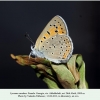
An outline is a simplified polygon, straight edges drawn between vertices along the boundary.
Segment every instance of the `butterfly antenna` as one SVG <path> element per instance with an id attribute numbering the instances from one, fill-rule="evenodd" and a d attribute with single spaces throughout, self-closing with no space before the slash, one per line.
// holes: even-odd
<path id="1" fill-rule="evenodd" d="M 26 33 L 25 36 L 34 46 L 34 43 L 32 39 L 30 38 L 29 34 Z"/>

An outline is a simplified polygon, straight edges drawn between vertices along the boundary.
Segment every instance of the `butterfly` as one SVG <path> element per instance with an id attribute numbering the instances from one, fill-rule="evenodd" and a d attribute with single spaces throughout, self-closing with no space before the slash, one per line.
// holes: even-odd
<path id="1" fill-rule="evenodd" d="M 69 35 L 68 28 L 65 21 L 64 20 L 61 16 L 57 15 L 56 16 L 52 18 L 41 33 L 37 39 L 35 45 L 31 46 L 31 50 L 32 50 L 29 55 L 29 56 L 33 55 L 37 57 L 45 58 L 52 62 L 57 63 L 66 63 L 72 55 L 73 49 L 73 44 L 72 40 Z"/>

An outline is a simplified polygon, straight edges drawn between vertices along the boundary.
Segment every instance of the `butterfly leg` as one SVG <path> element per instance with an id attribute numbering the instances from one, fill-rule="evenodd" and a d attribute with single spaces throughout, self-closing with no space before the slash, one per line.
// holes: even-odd
<path id="1" fill-rule="evenodd" d="M 29 55 L 29 60 L 32 54 L 32 50 Z"/>
<path id="2" fill-rule="evenodd" d="M 33 52 L 34 49 L 32 45 L 31 44 L 31 49 Z"/>
<path id="3" fill-rule="evenodd" d="M 32 50 L 29 55 L 29 60 L 30 58 L 33 53 L 33 49 L 34 49 L 32 45 L 31 46 L 31 50 Z"/>

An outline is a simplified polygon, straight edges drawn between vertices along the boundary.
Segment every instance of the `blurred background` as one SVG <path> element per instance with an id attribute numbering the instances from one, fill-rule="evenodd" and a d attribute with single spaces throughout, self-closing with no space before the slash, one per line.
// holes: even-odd
<path id="1" fill-rule="evenodd" d="M 59 15 L 63 17 L 67 24 L 69 32 L 69 34 L 73 41 L 74 46 L 74 50 L 73 54 L 82 54 L 84 60 L 86 65 L 86 79 L 89 85 L 90 90 L 91 89 L 95 89 L 100 88 L 100 78 L 99 80 L 100 74 L 100 44 L 100 2 L 92 2 L 94 1 L 88 2 L 77 1 L 72 2 L 66 1 L 61 2 L 61 1 L 56 2 L 52 1 L 48 2 L 41 1 L 35 2 L 36 1 L 27 2 L 29 1 L 19 2 L 10 2 L 5 1 L 7 2 L 0 2 L 0 63 L 0 88 L 26 88 L 31 89 L 29 88 L 36 89 L 44 89 L 48 88 L 46 84 L 40 79 L 37 78 L 33 69 L 32 68 L 27 66 L 25 67 L 18 65 L 10 56 L 11 52 L 12 53 L 16 55 L 29 55 L 29 54 L 31 50 L 30 48 L 31 44 L 24 36 L 26 32 L 28 33 L 33 40 L 35 42 L 39 35 L 46 25 L 55 15 Z"/>

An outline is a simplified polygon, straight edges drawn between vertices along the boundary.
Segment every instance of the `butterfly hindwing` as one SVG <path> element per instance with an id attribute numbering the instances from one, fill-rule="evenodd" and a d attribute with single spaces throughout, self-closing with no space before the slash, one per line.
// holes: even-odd
<path id="1" fill-rule="evenodd" d="M 63 35 L 57 35 L 55 36 L 50 38 L 46 41 L 44 42 L 41 48 L 41 50 L 46 58 L 49 60 L 52 60 L 50 59 L 54 60 L 55 57 L 57 61 L 62 61 L 60 60 L 64 61 L 68 61 L 67 60 L 72 53 L 73 47 L 72 41 L 71 40 L 69 36 Z"/>

